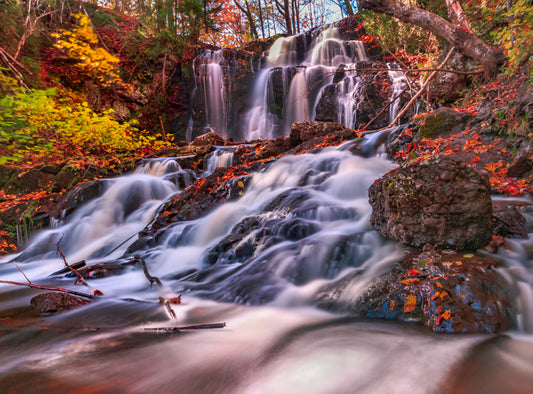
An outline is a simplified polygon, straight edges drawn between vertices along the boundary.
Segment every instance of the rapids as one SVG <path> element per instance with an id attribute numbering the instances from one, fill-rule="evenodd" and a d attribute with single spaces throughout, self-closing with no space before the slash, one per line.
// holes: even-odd
<path id="1" fill-rule="evenodd" d="M 325 148 L 307 154 L 280 158 L 265 171 L 254 175 L 241 199 L 223 204 L 206 216 L 189 222 L 179 222 L 163 230 L 155 247 L 133 252 L 144 258 L 151 274 L 160 277 L 164 288 L 151 287 L 141 269 L 130 269 L 119 275 L 89 282 L 106 295 L 88 306 L 58 315 L 27 321 L 10 320 L 0 328 L 0 382 L 6 392 L 65 392 L 82 390 L 139 392 L 264 393 L 398 392 L 403 393 L 451 392 L 465 386 L 491 393 L 495 387 L 521 393 L 533 382 L 533 343 L 531 334 L 510 332 L 505 335 L 435 335 L 418 326 L 361 319 L 349 311 L 368 282 L 387 272 L 400 253 L 396 246 L 381 239 L 369 226 L 368 185 L 395 165 L 379 155 L 367 159 L 350 154 L 350 142 L 336 148 Z M 150 222 L 162 202 L 180 191 L 170 180 L 187 175 L 190 181 L 202 174 L 186 174 L 172 158 L 146 162 L 133 174 L 106 181 L 106 192 L 65 218 L 61 225 L 36 235 L 22 254 L 6 257 L 0 265 L 0 276 L 6 280 L 24 280 L 12 260 L 16 261 L 33 283 L 72 288 L 74 279 L 51 274 L 64 266 L 54 246 L 59 238 L 68 262 L 84 259 L 89 263 L 128 259 L 128 246 L 135 241 L 136 233 Z M 3 315 L 27 313 L 29 300 L 37 291 L 1 284 L 0 297 Z M 527 253 L 529 241 L 517 242 L 507 274 L 521 277 L 523 287 L 531 294 Z M 227 325 L 223 329 L 176 333 L 159 333 L 145 329 L 223 322 Z M 158 303 L 158 296 L 169 298 L 182 293 L 183 304 L 173 306 L 178 321 L 171 320 Z M 321 298 L 327 290 L 340 292 L 336 306 L 324 309 L 319 306 Z M 230 162 L 220 157 L 232 152 L 216 149 L 206 171 Z M 496 372 L 502 367 L 507 372 L 505 378 Z"/>

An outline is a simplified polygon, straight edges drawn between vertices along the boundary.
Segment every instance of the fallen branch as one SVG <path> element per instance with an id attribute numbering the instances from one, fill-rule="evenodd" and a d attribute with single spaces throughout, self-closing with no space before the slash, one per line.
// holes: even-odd
<path id="1" fill-rule="evenodd" d="M 171 303 L 170 300 L 166 299 L 165 298 L 160 296 L 159 299 L 159 301 L 160 305 L 164 306 L 166 309 L 171 318 L 175 320 L 177 319 L 177 317 L 175 313 L 170 304 Z"/>
<path id="2" fill-rule="evenodd" d="M 17 268 L 21 273 L 30 285 L 33 283 L 30 280 L 23 271 L 17 263 L 13 260 L 12 262 Z"/>
<path id="3" fill-rule="evenodd" d="M 429 76 L 422 87 L 420 89 L 404 107 L 398 114 L 394 120 L 388 125 L 391 127 L 400 120 L 402 116 L 406 113 L 411 106 L 424 92 L 433 78 L 437 75 L 437 71 L 433 71 Z M 446 64 L 456 48 L 452 47 L 441 64 L 439 65 L 437 70 L 444 66 Z"/>
<path id="4" fill-rule="evenodd" d="M 146 263 L 143 258 L 139 256 L 135 256 L 134 259 L 141 264 L 144 273 L 146 278 L 149 280 L 151 287 L 155 282 L 159 287 L 163 287 L 162 283 L 159 278 L 152 276 L 149 272 L 147 268 Z"/>
<path id="5" fill-rule="evenodd" d="M 78 270 L 69 265 L 64 254 L 59 246 L 63 238 L 63 235 L 59 240 L 56 245 L 58 251 L 63 260 L 66 267 L 68 269 L 75 274 L 78 278 L 79 279 L 75 282 L 78 283 L 82 283 L 85 287 L 90 287 L 85 280 Z"/>
<path id="6" fill-rule="evenodd" d="M 393 103 L 401 97 L 401 95 L 408 89 L 405 89 L 399 94 L 384 107 L 381 109 L 379 113 L 366 124 L 361 128 L 361 129 L 365 130 L 377 120 Z"/>
<path id="7" fill-rule="evenodd" d="M 222 323 L 204 324 L 199 325 L 195 325 L 179 327 L 164 327 L 146 328 L 142 329 L 145 331 L 164 332 L 178 332 L 187 330 L 210 329 L 218 329 L 226 327 L 226 322 Z"/>
<path id="8" fill-rule="evenodd" d="M 37 289 L 53 291 L 65 293 L 82 297 L 92 299 L 96 298 L 96 296 L 89 294 L 75 291 L 67 289 L 57 287 L 53 287 L 37 285 L 32 283 L 28 283 L 12 281 L 4 280 L 0 280 L 0 283 L 11 284 L 13 285 L 24 286 Z"/>

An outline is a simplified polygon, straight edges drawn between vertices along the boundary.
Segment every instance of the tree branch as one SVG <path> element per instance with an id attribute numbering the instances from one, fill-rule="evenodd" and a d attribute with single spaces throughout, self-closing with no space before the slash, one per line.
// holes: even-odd
<path id="1" fill-rule="evenodd" d="M 416 100 L 419 96 L 420 97 L 429 85 L 430 81 L 437 75 L 437 71 L 433 71 L 429 76 L 422 87 L 420 89 L 404 107 L 398 114 L 394 120 L 388 126 L 391 127 L 397 122 L 398 122 Z M 455 48 L 452 47 L 443 61 L 438 67 L 438 70 L 446 64 L 453 53 Z"/>

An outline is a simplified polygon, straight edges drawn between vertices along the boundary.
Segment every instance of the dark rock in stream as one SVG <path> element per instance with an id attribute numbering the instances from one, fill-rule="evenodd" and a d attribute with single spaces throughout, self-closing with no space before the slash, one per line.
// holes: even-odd
<path id="1" fill-rule="evenodd" d="M 200 135 L 193 140 L 190 144 L 192 146 L 198 146 L 217 145 L 222 146 L 226 144 L 226 140 L 224 140 L 221 136 L 214 132 L 207 132 L 207 133 Z"/>
<path id="2" fill-rule="evenodd" d="M 526 227 L 526 220 L 519 210 L 521 203 L 511 203 L 504 201 L 493 201 L 494 217 L 494 234 L 504 237 L 509 238 L 525 239 L 529 236 Z"/>
<path id="3" fill-rule="evenodd" d="M 428 244 L 434 247 L 450 248 L 457 250 L 473 250 L 485 246 L 492 238 L 492 211 L 491 190 L 488 178 L 450 156 L 434 156 L 419 163 L 414 162 L 406 164 L 386 174 L 369 188 L 370 203 L 373 209 L 370 223 L 384 236 L 420 248 Z"/>
<path id="4" fill-rule="evenodd" d="M 104 263 L 99 263 L 84 267 L 77 270 L 80 275 L 85 279 L 96 279 L 108 277 L 122 274 L 125 268 L 124 266 L 116 262 L 108 262 Z M 73 273 L 69 273 L 65 276 L 70 277 L 78 277 Z"/>
<path id="5" fill-rule="evenodd" d="M 68 294 L 56 292 L 46 292 L 33 297 L 29 303 L 38 311 L 43 314 L 48 314 L 66 311 L 89 303 L 90 301 L 86 299 Z"/>
<path id="6" fill-rule="evenodd" d="M 484 257 L 479 257 L 469 254 L 436 252 L 432 251 L 407 256 L 393 268 L 392 272 L 369 288 L 360 299 L 355 307 L 356 311 L 367 317 L 417 322 L 427 326 L 436 332 L 455 333 L 492 333 L 507 330 L 511 327 L 510 311 L 511 307 L 508 297 L 511 293 L 510 288 L 494 268 L 501 263 L 496 259 Z"/>

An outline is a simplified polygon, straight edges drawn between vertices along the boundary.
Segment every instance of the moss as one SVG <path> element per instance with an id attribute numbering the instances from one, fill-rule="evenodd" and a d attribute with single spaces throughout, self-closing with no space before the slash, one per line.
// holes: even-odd
<path id="1" fill-rule="evenodd" d="M 444 113 L 440 113 L 435 115 L 427 116 L 423 125 L 421 125 L 419 129 L 419 133 L 425 138 L 431 138 L 437 136 L 441 134 L 448 120 L 448 116 Z"/>

